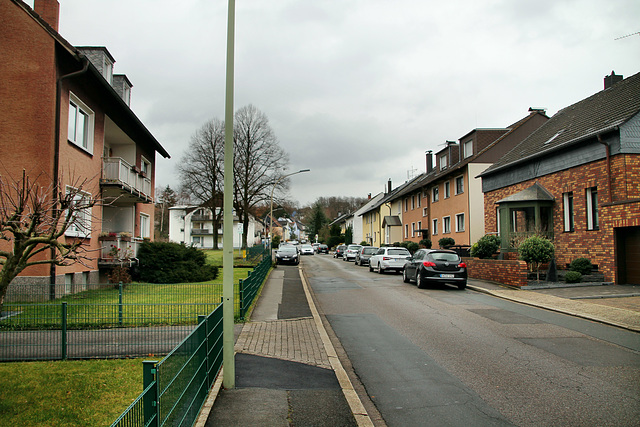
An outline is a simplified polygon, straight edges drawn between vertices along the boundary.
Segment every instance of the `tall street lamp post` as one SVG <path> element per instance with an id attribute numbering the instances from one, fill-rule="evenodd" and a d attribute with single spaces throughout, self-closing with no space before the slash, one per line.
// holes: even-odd
<path id="1" fill-rule="evenodd" d="M 286 175 L 285 175 L 278 179 L 274 184 L 271 192 L 270 203 L 270 215 L 269 238 L 269 246 L 271 249 L 272 238 L 273 240 L 273 231 L 272 233 L 273 225 L 273 194 L 276 187 L 281 181 L 290 176 L 295 175 L 301 173 L 310 172 L 310 169 L 303 169 Z M 271 255 L 271 250 L 270 253 Z"/>

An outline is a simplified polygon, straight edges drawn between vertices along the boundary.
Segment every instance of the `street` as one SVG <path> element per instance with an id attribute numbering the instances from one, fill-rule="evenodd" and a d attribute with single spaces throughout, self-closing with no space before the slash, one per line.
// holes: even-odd
<path id="1" fill-rule="evenodd" d="M 637 333 L 500 299 L 468 289 L 461 291 L 454 287 L 440 286 L 423 289 L 403 282 L 400 275 L 370 273 L 368 269 L 324 255 L 302 257 L 302 267 L 315 296 L 319 309 L 326 317 L 347 355 L 355 372 L 388 426 L 427 425 L 514 425 L 523 426 L 568 425 L 600 426 L 604 425 L 635 426 L 640 418 L 640 340 Z"/>

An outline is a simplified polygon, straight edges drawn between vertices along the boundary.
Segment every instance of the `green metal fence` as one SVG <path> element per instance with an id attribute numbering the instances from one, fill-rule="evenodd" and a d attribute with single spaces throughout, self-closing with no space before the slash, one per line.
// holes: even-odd
<path id="1" fill-rule="evenodd" d="M 223 312 L 222 304 L 207 316 L 201 316 L 199 325 L 178 346 L 161 361 L 143 361 L 143 375 L 144 391 L 111 426 L 189 426 L 193 425 L 212 385 L 222 365 L 223 333 Z"/>
<path id="2" fill-rule="evenodd" d="M 54 285 L 56 289 L 49 285 L 24 285 L 14 286 L 4 303 L 0 317 L 0 361 L 68 359 L 138 356 L 150 354 L 166 354 L 192 331 L 200 316 L 211 312 L 222 302 L 222 285 L 198 284 L 173 284 L 169 285 L 133 284 L 123 286 L 87 284 L 80 288 L 64 289 L 64 285 Z M 270 259 L 263 252 L 263 259 L 250 274 L 248 278 L 235 285 L 234 312 L 237 319 L 244 318 L 270 268 Z"/>

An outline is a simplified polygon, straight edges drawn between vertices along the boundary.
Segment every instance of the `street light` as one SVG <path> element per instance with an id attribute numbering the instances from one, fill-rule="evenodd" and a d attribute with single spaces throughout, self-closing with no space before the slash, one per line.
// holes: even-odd
<path id="1" fill-rule="evenodd" d="M 295 175 L 301 173 L 310 172 L 310 169 L 303 169 L 283 176 L 277 180 L 274 184 L 271 192 L 270 203 L 270 215 L 269 238 L 269 245 L 270 249 L 273 236 L 272 234 L 273 222 L 273 194 L 276 187 L 282 180 L 290 176 Z"/>

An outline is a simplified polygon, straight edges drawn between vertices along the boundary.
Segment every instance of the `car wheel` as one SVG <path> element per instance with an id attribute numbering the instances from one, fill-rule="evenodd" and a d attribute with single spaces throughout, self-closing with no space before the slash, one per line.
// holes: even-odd
<path id="1" fill-rule="evenodd" d="M 458 288 L 459 290 L 463 290 L 465 289 L 467 284 L 466 283 L 465 281 L 464 283 L 460 283 L 458 284 Z"/>
<path id="2" fill-rule="evenodd" d="M 402 273 L 403 277 L 403 282 L 405 283 L 409 283 L 410 281 L 409 277 L 408 277 L 406 269 L 403 269 Z"/>
<path id="3" fill-rule="evenodd" d="M 425 284 L 423 282 L 421 278 L 421 274 L 418 270 L 416 273 L 416 286 L 421 289 L 425 288 Z"/>
<path id="4" fill-rule="evenodd" d="M 380 262 L 378 265 L 378 272 L 379 274 L 383 274 L 384 273 L 384 269 L 382 267 Z"/>
<path id="5" fill-rule="evenodd" d="M 369 271 L 371 272 L 375 271 L 374 270 L 371 264 L 369 264 Z"/>

